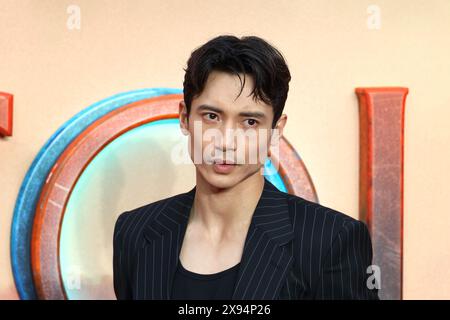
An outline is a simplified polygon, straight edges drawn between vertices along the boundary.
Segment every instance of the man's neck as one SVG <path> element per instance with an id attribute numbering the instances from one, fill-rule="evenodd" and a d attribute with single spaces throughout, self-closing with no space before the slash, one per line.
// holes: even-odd
<path id="1" fill-rule="evenodd" d="M 258 170 L 256 173 L 230 188 L 224 189 L 218 189 L 212 186 L 201 178 L 199 173 L 197 173 L 197 181 L 195 197 L 190 218 L 191 222 L 199 224 L 208 232 L 216 238 L 224 238 L 227 234 L 240 230 L 245 230 L 250 223 L 255 209 L 264 188 L 264 178 Z"/>

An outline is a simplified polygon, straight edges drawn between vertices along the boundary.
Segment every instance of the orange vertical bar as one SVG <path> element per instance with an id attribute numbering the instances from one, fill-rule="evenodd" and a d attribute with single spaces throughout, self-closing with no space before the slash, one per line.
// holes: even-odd
<path id="1" fill-rule="evenodd" d="M 404 122 L 405 102 L 408 92 L 408 88 L 394 87 L 384 87 L 380 88 L 356 88 L 359 105 L 360 137 L 360 185 L 359 196 L 360 218 L 367 223 L 371 234 L 374 254 L 372 263 L 380 267 L 381 278 L 379 295 L 381 299 L 402 299 L 403 267 L 403 189 L 404 155 Z"/>
<path id="2" fill-rule="evenodd" d="M 12 124 L 13 110 L 13 95 L 8 93 L 0 92 L 0 136 L 12 136 L 12 128 L 13 122 Z"/>

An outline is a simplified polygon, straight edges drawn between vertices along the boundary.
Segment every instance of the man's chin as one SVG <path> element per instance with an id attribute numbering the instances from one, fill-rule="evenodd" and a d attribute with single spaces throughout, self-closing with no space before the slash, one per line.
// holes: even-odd
<path id="1" fill-rule="evenodd" d="M 236 174 L 219 174 L 213 171 L 212 171 L 203 176 L 204 180 L 213 188 L 223 189 L 227 189 L 232 187 L 234 186 L 240 181 Z"/>
<path id="2" fill-rule="evenodd" d="M 237 182 L 236 179 L 234 179 L 228 176 L 221 176 L 217 177 L 208 177 L 208 183 L 214 188 L 223 189 L 227 189 L 232 187 L 236 185 Z M 216 175 L 218 174 L 213 174 Z"/>

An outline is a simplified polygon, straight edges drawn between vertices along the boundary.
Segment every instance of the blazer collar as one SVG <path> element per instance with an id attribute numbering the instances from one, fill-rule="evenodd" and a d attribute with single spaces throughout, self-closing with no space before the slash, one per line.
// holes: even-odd
<path id="1" fill-rule="evenodd" d="M 254 212 L 245 241 L 241 262 L 232 299 L 275 299 L 280 289 L 282 280 L 292 260 L 292 253 L 283 246 L 294 238 L 293 227 L 289 215 L 288 198 L 285 193 L 278 190 L 274 185 L 264 178 L 264 185 L 263 190 Z M 158 292 L 162 293 L 160 297 L 156 296 L 150 298 L 155 299 L 170 299 L 173 278 L 178 262 L 179 254 L 186 229 L 190 211 L 194 199 L 196 187 L 194 186 L 190 191 L 173 197 L 166 201 L 153 220 L 144 226 L 144 238 L 150 243 L 159 243 L 170 242 L 169 254 L 165 253 L 165 261 L 161 262 L 169 268 L 165 278 L 161 275 L 167 282 L 167 286 L 162 286 Z"/>

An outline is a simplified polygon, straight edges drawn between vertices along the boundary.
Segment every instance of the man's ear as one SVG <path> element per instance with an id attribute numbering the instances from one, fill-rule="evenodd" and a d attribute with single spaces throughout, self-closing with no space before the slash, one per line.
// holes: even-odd
<path id="1" fill-rule="evenodd" d="M 287 116 L 286 114 L 282 114 L 278 120 L 274 128 L 272 129 L 277 129 L 278 133 L 279 134 L 272 134 L 271 141 L 271 146 L 279 142 L 274 141 L 275 138 L 281 139 L 282 135 L 283 135 L 283 131 L 287 121 Z"/>
<path id="2" fill-rule="evenodd" d="M 188 124 L 188 114 L 186 105 L 184 101 L 182 99 L 179 104 L 179 115 L 180 127 L 183 134 L 184 135 L 189 135 Z"/>

